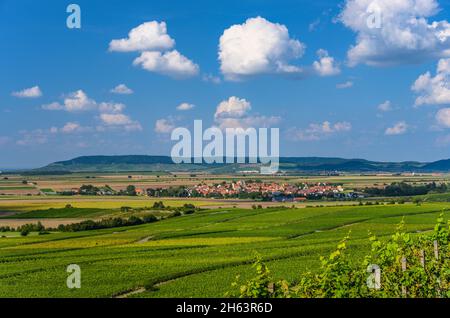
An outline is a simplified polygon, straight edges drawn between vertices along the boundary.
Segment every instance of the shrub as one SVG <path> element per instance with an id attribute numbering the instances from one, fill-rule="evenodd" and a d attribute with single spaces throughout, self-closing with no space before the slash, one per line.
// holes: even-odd
<path id="1" fill-rule="evenodd" d="M 146 223 L 152 223 L 158 221 L 157 217 L 156 217 L 153 215 L 147 215 L 143 217 L 143 222 Z"/>

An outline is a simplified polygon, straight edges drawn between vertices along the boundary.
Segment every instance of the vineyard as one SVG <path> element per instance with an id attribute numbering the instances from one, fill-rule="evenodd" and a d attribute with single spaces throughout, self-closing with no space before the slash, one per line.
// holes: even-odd
<path id="1" fill-rule="evenodd" d="M 448 271 L 448 253 L 446 248 L 448 233 L 444 220 L 450 217 L 450 203 L 427 203 L 422 205 L 410 204 L 292 208 L 241 209 L 237 208 L 210 209 L 142 225 L 77 232 L 55 232 L 45 235 L 31 235 L 23 237 L 0 233 L 0 270 L 0 297 L 220 297 L 226 295 L 252 297 L 284 296 L 295 297 L 426 297 L 445 296 Z M 69 289 L 66 285 L 68 274 L 65 269 L 71 264 L 78 264 L 81 270 L 81 289 Z M 381 269 L 381 289 L 368 289 L 366 282 L 368 275 L 367 266 L 376 263 Z M 253 282 L 262 288 L 261 294 L 248 287 Z M 255 255 L 260 258 L 257 265 L 258 277 L 254 279 Z M 434 241 L 438 241 L 438 260 L 434 255 Z M 402 258 L 406 258 L 406 271 L 402 270 Z M 424 267 L 420 255 L 424 255 Z"/>

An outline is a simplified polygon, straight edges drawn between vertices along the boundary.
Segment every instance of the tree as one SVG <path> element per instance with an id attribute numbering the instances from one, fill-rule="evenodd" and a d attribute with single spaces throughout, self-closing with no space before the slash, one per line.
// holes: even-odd
<path id="1" fill-rule="evenodd" d="M 136 193 L 136 189 L 134 185 L 131 185 L 127 186 L 126 190 L 126 194 L 130 196 L 134 196 L 138 195 Z"/>

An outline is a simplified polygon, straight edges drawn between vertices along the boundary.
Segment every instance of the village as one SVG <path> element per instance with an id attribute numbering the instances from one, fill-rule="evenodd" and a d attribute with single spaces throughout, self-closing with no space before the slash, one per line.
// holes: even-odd
<path id="1" fill-rule="evenodd" d="M 294 202 L 303 201 L 309 199 L 320 199 L 324 198 L 339 199 L 351 199 L 360 198 L 359 194 L 350 191 L 344 191 L 343 185 L 323 183 L 325 182 L 291 184 L 287 183 L 267 182 L 248 180 L 239 180 L 228 182 L 224 181 L 220 183 L 208 184 L 204 182 L 194 186 L 188 187 L 183 186 L 160 188 L 140 188 L 130 185 L 125 189 L 117 191 L 108 186 L 100 187 L 99 188 L 88 185 L 83 186 L 77 190 L 73 189 L 71 194 L 90 195 L 101 195 L 105 196 L 112 195 L 145 196 L 152 197 L 193 197 L 216 198 L 226 198 L 249 199 L 280 202 Z"/>
<path id="2" fill-rule="evenodd" d="M 267 182 L 247 181 L 240 180 L 228 183 L 224 182 L 219 184 L 209 185 L 203 183 L 196 186 L 190 191 L 191 195 L 207 197 L 221 196 L 222 197 L 245 197 L 245 195 L 255 194 L 272 201 L 303 201 L 309 198 L 319 198 L 326 197 L 343 198 L 346 196 L 344 189 L 341 185 L 333 185 L 321 182 L 308 184 L 309 183 L 293 184 L 272 182 L 268 183 Z"/>

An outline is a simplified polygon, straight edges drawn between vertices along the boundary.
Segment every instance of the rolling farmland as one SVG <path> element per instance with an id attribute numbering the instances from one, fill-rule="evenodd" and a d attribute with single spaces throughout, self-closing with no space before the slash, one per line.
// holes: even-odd
<path id="1" fill-rule="evenodd" d="M 383 238 L 394 232 L 403 215 L 409 232 L 413 233 L 431 230 L 439 213 L 444 212 L 447 219 L 450 215 L 450 203 L 426 203 L 421 205 L 406 204 L 363 206 L 338 206 L 299 208 L 276 208 L 252 209 L 228 208 L 203 210 L 192 214 L 167 219 L 154 223 L 135 226 L 78 232 L 57 232 L 46 235 L 32 235 L 25 237 L 7 234 L 0 238 L 0 297 L 221 297 L 227 292 L 238 273 L 243 278 L 253 275 L 251 266 L 255 253 L 260 254 L 270 267 L 274 276 L 297 281 L 305 271 L 318 268 L 320 255 L 325 255 L 334 249 L 337 242 L 351 231 L 349 249 L 352 259 L 357 259 L 368 250 L 368 230 Z M 67 275 L 66 268 L 70 264 L 77 264 L 81 267 L 82 285 L 80 289 L 67 289 L 66 284 Z"/>

